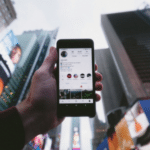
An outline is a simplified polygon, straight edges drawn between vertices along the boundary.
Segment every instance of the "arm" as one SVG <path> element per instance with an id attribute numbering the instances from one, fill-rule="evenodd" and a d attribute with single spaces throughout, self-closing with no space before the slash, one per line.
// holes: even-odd
<path id="1" fill-rule="evenodd" d="M 42 133 L 43 134 L 50 130 L 50 129 L 54 128 L 60 124 L 63 120 L 65 118 L 57 118 L 57 93 L 56 80 L 54 74 L 54 64 L 56 63 L 57 59 L 57 52 L 55 48 L 51 48 L 50 54 L 49 55 L 45 60 L 42 65 L 35 73 L 32 79 L 32 81 L 28 98 L 23 101 L 23 102 L 16 106 L 17 109 L 21 118 L 25 132 L 25 143 L 29 142 L 29 141 L 37 135 Z"/>
<path id="2" fill-rule="evenodd" d="M 23 147 L 25 139 L 24 140 L 25 135 L 24 134 L 24 130 L 23 125 L 18 112 L 16 108 L 17 107 L 12 107 L 4 111 L 0 112 L 0 149 L 4 150 L 8 150 L 12 149 L 19 150 Z"/>

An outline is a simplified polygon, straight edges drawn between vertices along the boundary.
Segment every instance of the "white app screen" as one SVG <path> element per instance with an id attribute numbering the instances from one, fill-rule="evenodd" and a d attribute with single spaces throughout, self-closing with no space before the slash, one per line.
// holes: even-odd
<path id="1" fill-rule="evenodd" d="M 62 104 L 77 104 L 93 103 L 93 87 L 92 60 L 92 49 L 90 48 L 63 48 L 59 49 L 59 103 Z"/>

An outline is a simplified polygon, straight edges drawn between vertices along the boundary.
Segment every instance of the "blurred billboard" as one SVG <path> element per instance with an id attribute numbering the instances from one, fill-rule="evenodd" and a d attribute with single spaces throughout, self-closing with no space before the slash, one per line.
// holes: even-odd
<path id="1" fill-rule="evenodd" d="M 46 139 L 49 138 L 48 134 L 47 133 L 45 134 L 40 134 L 33 138 L 28 144 L 33 148 L 36 150 L 45 150 L 46 144 Z"/>
<path id="2" fill-rule="evenodd" d="M 114 127 L 109 128 L 109 129 L 107 132 L 107 136 L 103 142 L 97 147 L 97 150 L 150 150 L 150 107 L 150 99 L 146 100 L 140 100 L 136 102 L 135 103 L 134 105 L 129 108 L 124 116 L 118 124 Z"/>
<path id="3" fill-rule="evenodd" d="M 12 31 L 9 31 L 5 36 L 0 42 L 0 96 L 2 93 L 4 88 L 7 84 L 13 73 L 17 64 L 19 61 L 21 57 L 21 48 L 19 44 L 18 45 L 18 40 L 15 36 Z"/>

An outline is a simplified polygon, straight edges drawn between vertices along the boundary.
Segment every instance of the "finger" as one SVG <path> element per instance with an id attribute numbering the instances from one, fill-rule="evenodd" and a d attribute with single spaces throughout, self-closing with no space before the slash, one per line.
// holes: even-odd
<path id="1" fill-rule="evenodd" d="M 43 68 L 47 70 L 47 69 L 51 72 L 55 71 L 54 70 L 54 64 L 56 63 L 58 55 L 57 57 L 57 51 L 55 47 L 51 47 L 50 50 L 49 54 L 45 60 L 42 65 Z"/>
<path id="2" fill-rule="evenodd" d="M 101 96 L 100 95 L 96 93 L 95 96 L 96 94 L 96 102 L 100 100 L 101 98 Z"/>
<path id="3" fill-rule="evenodd" d="M 54 71 L 53 71 L 55 76 L 56 78 L 58 74 L 57 73 L 57 67 L 54 67 Z"/>
<path id="4" fill-rule="evenodd" d="M 102 81 L 103 78 L 101 74 L 97 72 L 95 72 L 95 77 L 96 81 Z"/>
<path id="5" fill-rule="evenodd" d="M 56 72 L 57 68 L 58 67 L 54 67 L 54 72 Z"/>
<path id="6" fill-rule="evenodd" d="M 58 125 L 64 121 L 65 119 L 65 117 L 61 117 L 63 118 L 57 118 L 58 120 Z"/>
<path id="7" fill-rule="evenodd" d="M 103 84 L 101 82 L 97 81 L 95 84 L 95 90 L 100 91 L 103 89 Z"/>
<path id="8" fill-rule="evenodd" d="M 97 71 L 98 67 L 97 63 L 96 65 L 95 63 L 95 71 Z"/>

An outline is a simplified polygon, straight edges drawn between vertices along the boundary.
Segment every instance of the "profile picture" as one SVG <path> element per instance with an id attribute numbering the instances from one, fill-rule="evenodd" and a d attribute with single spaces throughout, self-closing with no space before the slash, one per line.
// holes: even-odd
<path id="1" fill-rule="evenodd" d="M 88 72 L 87 77 L 90 78 L 91 76 L 90 72 L 89 74 Z"/>
<path id="2" fill-rule="evenodd" d="M 78 75 L 76 74 L 74 74 L 74 78 L 78 78 Z"/>
<path id="3" fill-rule="evenodd" d="M 71 74 L 67 74 L 67 78 L 71 78 L 73 76 Z"/>
<path id="4" fill-rule="evenodd" d="M 61 54 L 62 57 L 67 57 L 68 53 L 66 51 L 62 51 Z"/>
<path id="5" fill-rule="evenodd" d="M 85 74 L 81 73 L 83 74 L 80 74 L 80 77 L 83 78 L 85 77 Z"/>

